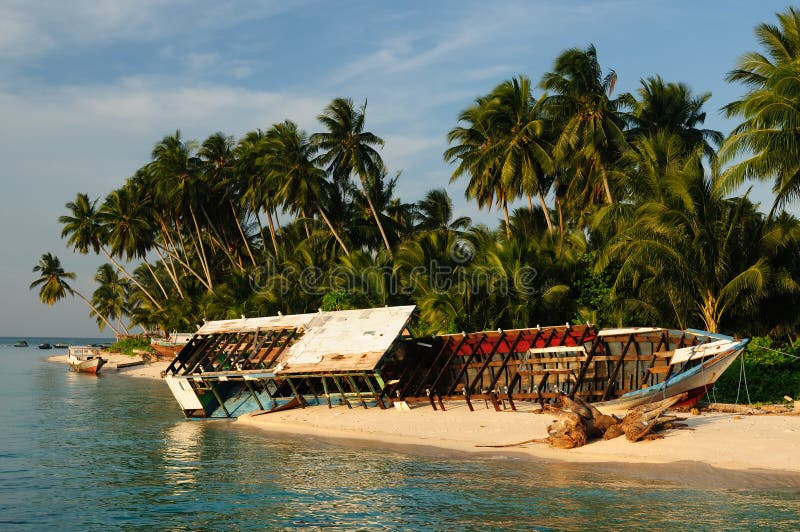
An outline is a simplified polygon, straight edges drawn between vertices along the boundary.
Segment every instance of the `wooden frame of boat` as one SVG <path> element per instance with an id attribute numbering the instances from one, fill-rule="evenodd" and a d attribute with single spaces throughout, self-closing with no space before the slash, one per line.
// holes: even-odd
<path id="1" fill-rule="evenodd" d="M 650 327 L 599 330 L 592 325 L 571 325 L 432 336 L 413 339 L 407 328 L 414 306 L 208 322 L 177 355 L 165 372 L 166 381 L 187 417 L 232 417 L 252 411 L 270 411 L 292 402 L 304 407 L 308 403 L 386 408 L 395 402 L 428 403 L 433 409 L 444 410 L 446 401 L 465 401 L 471 410 L 475 400 L 484 400 L 498 410 L 524 402 L 554 402 L 561 394 L 595 403 L 601 410 L 624 409 L 687 392 L 686 406 L 698 401 L 744 349 L 748 341 L 696 330 L 680 331 Z"/>
<path id="2" fill-rule="evenodd" d="M 67 356 L 67 361 L 71 369 L 78 372 L 93 374 L 98 374 L 102 368 L 108 361 L 100 356 L 100 349 L 90 346 L 69 346 Z"/>

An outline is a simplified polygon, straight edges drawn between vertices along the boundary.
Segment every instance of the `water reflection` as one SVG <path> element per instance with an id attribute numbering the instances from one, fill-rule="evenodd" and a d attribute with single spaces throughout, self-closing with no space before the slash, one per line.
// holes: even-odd
<path id="1" fill-rule="evenodd" d="M 172 489 L 173 495 L 180 495 L 194 489 L 198 481 L 197 474 L 201 466 L 199 461 L 202 442 L 203 427 L 201 423 L 181 421 L 166 429 L 164 435 L 165 436 L 161 459 L 164 465 L 165 473 L 165 480 Z"/>

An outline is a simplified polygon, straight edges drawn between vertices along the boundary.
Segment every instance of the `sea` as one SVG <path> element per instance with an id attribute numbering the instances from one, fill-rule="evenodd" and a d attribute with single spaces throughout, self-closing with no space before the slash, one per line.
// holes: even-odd
<path id="1" fill-rule="evenodd" d="M 67 366 L 46 361 L 47 357 L 65 350 L 38 350 L 38 343 L 100 344 L 108 339 L 79 338 L 26 338 L 29 348 L 12 347 L 19 338 L 0 338 L 0 530 L 557 530 L 800 530 L 800 484 L 796 478 L 769 473 L 727 473 L 696 464 L 666 466 L 580 465 L 497 456 L 474 456 L 438 451 L 272 434 L 224 421 L 185 421 L 164 382 L 109 374 L 94 376 L 70 372 Z"/>

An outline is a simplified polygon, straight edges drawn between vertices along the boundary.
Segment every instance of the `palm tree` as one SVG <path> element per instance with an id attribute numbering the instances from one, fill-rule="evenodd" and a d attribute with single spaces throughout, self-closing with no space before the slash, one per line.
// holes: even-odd
<path id="1" fill-rule="evenodd" d="M 122 318 L 127 312 L 125 301 L 127 293 L 127 283 L 120 277 L 112 265 L 106 263 L 99 267 L 93 279 L 99 284 L 92 297 L 92 303 L 98 315 L 97 320 L 100 331 L 104 328 L 105 324 L 115 319 L 124 330 L 125 334 L 129 334 L 129 329 L 121 322 Z"/>
<path id="2" fill-rule="evenodd" d="M 367 191 L 367 181 L 383 172 L 384 164 L 375 147 L 382 147 L 384 142 L 381 138 L 368 131 L 364 131 L 365 123 L 366 102 L 358 109 L 354 108 L 352 100 L 343 98 L 335 98 L 318 118 L 327 131 L 313 134 L 311 140 L 315 149 L 321 153 L 318 158 L 319 162 L 327 167 L 335 179 L 347 179 L 353 172 L 359 177 L 364 194 L 390 257 L 392 253 L 389 242 L 378 214 Z"/>
<path id="3" fill-rule="evenodd" d="M 179 130 L 172 135 L 167 135 L 153 148 L 150 168 L 154 179 L 156 203 L 162 208 L 172 213 L 172 218 L 178 226 L 178 232 L 181 236 L 181 221 L 187 213 L 193 228 L 186 232 L 189 237 L 205 277 L 205 284 L 209 291 L 213 291 L 213 283 L 202 234 L 195 209 L 206 195 L 205 185 L 198 177 L 200 162 L 194 153 L 197 144 L 193 141 L 183 142 Z"/>
<path id="4" fill-rule="evenodd" d="M 604 75 L 598 61 L 595 47 L 591 45 L 584 50 L 574 48 L 566 50 L 555 60 L 553 71 L 545 74 L 540 85 L 544 89 L 551 92 L 546 101 L 547 111 L 558 133 L 554 153 L 557 163 L 566 167 L 571 174 L 567 187 L 574 203 L 584 204 L 593 202 L 599 187 L 606 203 L 611 204 L 614 200 L 610 180 L 614 164 L 626 143 L 624 132 L 626 117 L 623 110 L 633 102 L 632 96 L 625 94 L 611 99 L 617 76 L 613 69 Z"/>
<path id="5" fill-rule="evenodd" d="M 457 126 L 448 133 L 448 143 L 453 145 L 444 152 L 444 161 L 458 163 L 450 178 L 451 183 L 465 175 L 470 178 L 465 191 L 465 196 L 476 201 L 480 210 L 484 207 L 491 208 L 495 203 L 503 209 L 506 228 L 506 237 L 511 239 L 508 203 L 514 199 L 513 183 L 502 180 L 499 159 L 492 149 L 494 147 L 492 125 L 487 118 L 487 111 L 491 103 L 489 97 L 477 97 L 474 104 L 461 112 L 458 119 L 465 126 Z"/>
<path id="6" fill-rule="evenodd" d="M 59 259 L 50 253 L 44 253 L 32 271 L 40 276 L 29 285 L 30 290 L 40 286 L 39 298 L 42 303 L 51 306 L 68 295 L 76 295 L 86 303 L 91 309 L 93 314 L 97 315 L 104 323 L 118 335 L 121 333 L 99 313 L 89 300 L 70 286 L 67 280 L 74 280 L 77 275 L 73 272 L 66 272 L 62 266 Z"/>
<path id="7" fill-rule="evenodd" d="M 346 255 L 350 252 L 341 237 L 332 224 L 323 207 L 329 183 L 325 179 L 325 171 L 315 165 L 311 157 L 313 148 L 305 132 L 299 129 L 295 123 L 288 120 L 274 126 L 267 134 L 271 145 L 272 156 L 268 165 L 274 180 L 280 184 L 277 191 L 277 197 L 293 214 L 300 214 L 307 218 L 313 210 L 317 211 Z"/>
<path id="8" fill-rule="evenodd" d="M 276 199 L 276 184 L 269 174 L 267 164 L 270 159 L 268 141 L 266 133 L 260 130 L 248 132 L 239 142 L 235 148 L 236 170 L 242 181 L 243 192 L 240 201 L 241 205 L 254 213 L 257 221 L 261 225 L 258 213 L 263 208 L 265 212 L 275 257 L 277 258 L 279 253 L 276 224 L 273 220 L 273 213 L 277 207 L 278 203 Z M 262 234 L 263 248 L 267 248 L 262 228 Z"/>
<path id="9" fill-rule="evenodd" d="M 491 157 L 497 157 L 496 165 L 500 171 L 500 178 L 515 194 L 525 194 L 528 198 L 529 209 L 533 210 L 530 199 L 532 193 L 537 196 L 549 230 L 553 228 L 544 197 L 552 184 L 553 162 L 551 155 L 552 148 L 545 138 L 546 131 L 545 122 L 542 115 L 542 105 L 544 97 L 534 100 L 531 90 L 531 83 L 528 77 L 520 76 L 497 86 L 489 96 L 485 118 L 492 133 Z"/>
<path id="10" fill-rule="evenodd" d="M 738 59 L 737 68 L 728 74 L 727 81 L 743 83 L 748 89 L 743 98 L 726 105 L 723 109 L 728 117 L 741 117 L 744 121 L 733 130 L 720 151 L 720 162 L 725 163 L 744 155 L 744 159 L 731 165 L 724 173 L 726 185 L 733 188 L 748 179 L 773 180 L 773 191 L 776 195 L 773 211 L 800 196 L 800 138 L 797 134 L 797 125 L 800 118 L 800 100 L 797 96 L 800 90 L 800 10 L 792 7 L 777 15 L 779 25 L 759 24 L 754 31 L 766 53 L 750 52 Z"/>
<path id="11" fill-rule="evenodd" d="M 444 232 L 453 231 L 457 233 L 468 228 L 471 223 L 470 217 L 459 217 L 454 219 L 453 206 L 452 200 L 445 189 L 435 189 L 427 192 L 424 198 L 417 202 L 417 210 L 420 220 L 416 227 L 416 231 L 437 231 Z"/>
<path id="12" fill-rule="evenodd" d="M 239 203 L 237 196 L 238 192 L 237 176 L 234 171 L 235 159 L 234 138 L 218 132 L 211 135 L 203 142 L 198 151 L 198 155 L 201 160 L 202 172 L 206 182 L 206 186 L 213 191 L 212 197 L 216 197 L 217 201 L 220 205 L 227 204 L 231 214 L 230 220 L 219 212 L 212 218 L 204 207 L 204 213 L 207 222 L 216 234 L 223 233 L 230 225 L 234 225 L 253 266 L 256 266 L 256 261 L 251 249 L 249 241 L 243 229 L 242 225 L 244 218 L 235 205 Z M 229 223 L 219 224 L 214 221 L 229 221 Z"/>
<path id="13" fill-rule="evenodd" d="M 766 295 L 774 271 L 761 247 L 768 232 L 763 217 L 746 197 L 729 199 L 724 197 L 714 179 L 707 179 L 698 164 L 686 164 L 687 171 L 664 182 L 661 195 L 638 205 L 631 224 L 617 235 L 603 251 L 597 267 L 602 269 L 614 262 L 620 265 L 612 294 L 618 300 L 623 300 L 641 316 L 671 314 L 675 324 L 682 328 L 701 322 L 706 331 L 719 332 L 737 312 L 754 312 L 756 303 Z"/>
<path id="14" fill-rule="evenodd" d="M 122 266 L 118 263 L 108 251 L 105 246 L 109 236 L 108 229 L 102 222 L 102 218 L 99 214 L 96 205 L 98 200 L 90 200 L 87 193 L 78 193 L 74 202 L 70 202 L 65 205 L 72 215 L 63 215 L 59 217 L 59 222 L 63 224 L 61 237 L 66 238 L 69 245 L 82 254 L 87 254 L 90 249 L 97 253 L 101 252 L 120 271 L 134 283 L 151 301 L 156 307 L 161 308 L 161 306 L 151 294 Z"/>
<path id="15" fill-rule="evenodd" d="M 716 156 L 716 150 L 722 142 L 724 137 L 720 131 L 697 128 L 705 122 L 706 114 L 701 108 L 711 97 L 711 93 L 704 93 L 696 96 L 691 94 L 691 89 L 684 83 L 667 83 L 659 76 L 640 80 L 641 86 L 638 91 L 639 99 L 635 104 L 631 117 L 632 126 L 628 132 L 629 138 L 634 139 L 642 136 L 653 135 L 663 132 L 676 135 L 683 142 L 685 152 L 690 153 L 701 147 L 707 158 L 713 161 Z"/>

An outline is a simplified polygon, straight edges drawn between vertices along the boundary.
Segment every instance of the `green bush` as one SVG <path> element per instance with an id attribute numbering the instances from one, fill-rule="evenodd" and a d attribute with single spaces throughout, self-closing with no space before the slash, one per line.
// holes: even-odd
<path id="1" fill-rule="evenodd" d="M 111 352 L 116 352 L 131 356 L 136 354 L 133 350 L 146 351 L 152 351 L 149 338 L 144 336 L 136 336 L 134 337 L 129 337 L 119 340 L 113 344 L 111 346 L 108 350 Z"/>
<path id="2" fill-rule="evenodd" d="M 739 392 L 738 403 L 747 402 L 747 394 L 745 390 L 745 379 L 751 402 L 756 403 L 785 403 L 784 395 L 800 400 L 800 360 L 780 353 L 798 356 L 800 349 L 791 345 L 773 346 L 771 339 L 767 337 L 758 337 L 752 339 L 743 357 L 739 357 L 719 379 L 715 385 L 714 394 L 709 393 L 707 400 L 713 400 L 715 395 L 717 401 L 732 403 L 737 400 L 737 389 Z M 744 376 L 741 375 L 742 359 L 744 363 Z"/>

